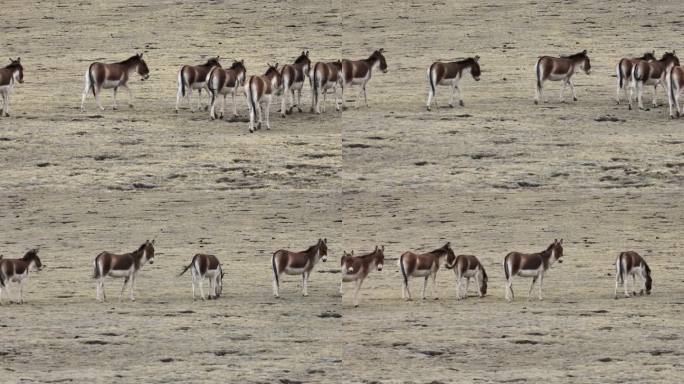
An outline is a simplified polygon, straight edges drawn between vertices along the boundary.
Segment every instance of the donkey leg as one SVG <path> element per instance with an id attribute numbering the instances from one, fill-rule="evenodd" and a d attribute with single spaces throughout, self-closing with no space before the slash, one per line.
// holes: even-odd
<path id="1" fill-rule="evenodd" d="M 94 86 L 95 92 L 95 96 L 96 102 L 100 110 L 104 111 L 105 108 L 102 106 L 100 98 L 102 88 L 98 88 L 95 84 Z"/>
<path id="2" fill-rule="evenodd" d="M 197 279 L 194 273 L 193 272 L 192 281 L 192 295 L 193 301 L 196 300 L 196 295 L 195 291 L 196 289 L 196 285 Z"/>
<path id="3" fill-rule="evenodd" d="M 223 95 L 221 110 L 220 117 L 218 118 L 223 119 L 225 108 L 226 101 L 227 97 L 227 93 Z"/>
<path id="4" fill-rule="evenodd" d="M 202 88 L 198 89 L 198 101 L 197 103 L 198 111 L 201 111 L 202 109 Z"/>
<path id="5" fill-rule="evenodd" d="M 436 272 L 435 272 L 431 274 L 432 276 L 432 295 L 434 298 L 434 300 L 438 300 L 440 298 L 437 296 L 436 283 Z"/>
<path id="6" fill-rule="evenodd" d="M 544 274 L 542 273 L 539 277 L 539 292 L 538 296 L 539 300 L 543 300 L 542 294 L 543 284 Z"/>
<path id="7" fill-rule="evenodd" d="M 654 85 L 653 102 L 652 101 L 653 108 L 656 108 L 657 106 L 657 85 L 658 84 Z"/>
<path id="8" fill-rule="evenodd" d="M 130 108 L 134 108 L 133 101 L 134 100 L 132 92 L 128 85 L 124 84 L 120 86 L 127 90 L 128 96 L 129 104 L 128 104 Z"/>
<path id="9" fill-rule="evenodd" d="M 129 281 L 129 277 L 126 277 L 124 280 L 120 294 L 119 301 L 122 301 L 123 295 L 126 287 Z"/>
<path id="10" fill-rule="evenodd" d="M 284 118 L 286 117 L 286 113 L 287 109 L 286 107 L 286 103 L 288 96 L 289 92 L 290 94 L 289 88 L 286 87 L 283 91 L 280 110 L 281 117 Z"/>
<path id="11" fill-rule="evenodd" d="M 235 118 L 237 117 L 237 113 L 236 96 L 236 92 L 235 87 L 232 93 L 233 111 L 233 118 Z"/>
<path id="12" fill-rule="evenodd" d="M 270 130 L 270 121 L 269 117 L 270 113 L 270 107 L 271 101 L 270 97 L 266 99 L 265 113 L 266 127 L 267 130 Z"/>
<path id="13" fill-rule="evenodd" d="M 278 279 L 279 281 L 279 275 L 276 275 L 275 271 L 274 273 L 273 286 L 273 291 L 274 297 L 278 298 L 279 296 L 279 284 Z"/>
<path id="14" fill-rule="evenodd" d="M 408 281 L 407 281 L 403 282 L 403 283 L 406 294 L 406 299 L 407 301 L 411 301 L 412 300 L 412 296 L 411 295 L 409 286 Z"/>
<path id="15" fill-rule="evenodd" d="M 257 120 L 256 128 L 257 130 L 261 129 L 262 123 L 262 102 L 260 101 L 256 103 L 255 108 L 256 106 Z"/>
<path id="16" fill-rule="evenodd" d="M 465 289 L 463 293 L 463 299 L 467 299 L 468 295 L 468 292 L 470 279 L 468 276 L 465 281 Z"/>
<path id="17" fill-rule="evenodd" d="M 367 100 L 367 95 L 366 86 L 367 82 L 365 83 L 364 83 L 362 88 L 363 90 L 364 100 L 366 108 L 367 107 L 369 107 Z"/>
<path id="18" fill-rule="evenodd" d="M 456 279 L 456 288 L 457 300 L 460 300 L 461 298 L 461 286 L 462 280 L 461 278 L 457 276 Z"/>
<path id="19" fill-rule="evenodd" d="M 354 306 L 357 307 L 359 306 L 358 295 L 361 288 L 362 282 L 363 284 L 363 279 L 360 279 L 356 281 L 356 288 L 354 293 L 353 302 Z"/>
<path id="20" fill-rule="evenodd" d="M 422 292 L 422 299 L 425 300 L 426 298 L 426 290 L 428 282 L 429 276 L 429 275 L 424 278 L 424 282 Z"/>
<path id="21" fill-rule="evenodd" d="M 308 295 L 308 272 L 305 272 L 302 274 L 303 278 L 303 296 L 307 297 Z"/>
<path id="22" fill-rule="evenodd" d="M 100 282 L 102 297 L 102 302 L 106 302 L 106 290 L 104 284 L 104 277 Z"/>
<path id="23" fill-rule="evenodd" d="M 301 106 L 301 95 L 302 91 L 301 88 L 296 92 L 298 92 L 297 99 L 297 108 L 300 113 L 304 111 L 302 109 Z"/>
<path id="24" fill-rule="evenodd" d="M 636 296 L 636 274 L 633 274 L 632 277 L 633 284 L 632 285 L 632 295 L 635 296 Z"/>
<path id="25" fill-rule="evenodd" d="M 130 299 L 131 301 L 135 301 L 134 292 L 134 288 L 137 275 L 138 274 L 134 273 L 131 275 L 130 290 Z"/>
<path id="26" fill-rule="evenodd" d="M 205 301 L 205 296 L 203 290 L 204 277 L 203 279 L 200 275 L 198 278 L 198 283 L 200 292 L 200 296 L 201 300 Z"/>
<path id="27" fill-rule="evenodd" d="M 22 279 L 19 283 L 19 304 L 24 304 L 23 295 L 23 289 L 26 279 Z"/>
<path id="28" fill-rule="evenodd" d="M 568 83 L 570 86 L 572 93 L 573 97 L 573 101 L 578 101 L 578 99 L 576 95 L 576 92 L 574 84 L 570 78 L 568 81 Z"/>
<path id="29" fill-rule="evenodd" d="M 113 90 L 113 110 L 117 110 L 118 109 L 117 100 L 117 95 L 118 87 L 115 87 Z"/>
<path id="30" fill-rule="evenodd" d="M 534 277 L 533 277 L 528 293 L 527 301 L 531 300 L 531 297 L 532 291 L 537 280 L 539 275 L 538 275 Z"/>
<path id="31" fill-rule="evenodd" d="M 560 91 L 559 102 L 562 103 L 564 102 L 563 98 L 563 94 L 566 86 L 567 86 L 568 82 L 568 80 L 563 80 L 562 82 L 562 86 Z"/>
<path id="32" fill-rule="evenodd" d="M 84 104 L 87 97 L 89 91 L 91 87 L 88 77 L 86 76 L 85 86 L 84 90 L 82 94 L 82 100 L 80 109 L 81 111 L 85 111 L 85 109 Z M 3 96 L 3 101 L 4 99 L 4 94 Z"/>

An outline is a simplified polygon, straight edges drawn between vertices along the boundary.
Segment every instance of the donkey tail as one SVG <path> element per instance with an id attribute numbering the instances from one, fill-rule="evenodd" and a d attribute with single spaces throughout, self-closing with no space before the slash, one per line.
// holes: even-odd
<path id="1" fill-rule="evenodd" d="M 99 263 L 100 255 L 99 255 L 95 258 L 94 263 L 94 267 L 93 278 L 96 279 L 101 277 L 100 269 L 99 267 Z"/>
<path id="2" fill-rule="evenodd" d="M 430 67 L 428 71 L 428 81 L 429 81 L 433 96 L 435 95 L 435 90 L 436 92 L 435 85 L 435 80 L 433 76 L 433 69 L 436 63 L 433 63 Z"/>
<path id="3" fill-rule="evenodd" d="M 625 75 L 623 71 L 622 65 L 625 59 L 624 58 L 620 60 L 617 66 L 617 70 L 618 84 L 620 89 L 622 89 L 624 86 L 624 75 Z"/>
<path id="4" fill-rule="evenodd" d="M 315 106 L 318 102 L 318 86 L 316 76 L 317 68 L 319 67 L 320 63 L 316 63 L 313 68 L 312 83 L 313 92 L 314 104 Z"/>
<path id="5" fill-rule="evenodd" d="M 212 88 L 212 82 L 214 75 L 214 71 L 215 71 L 217 67 L 213 67 L 207 75 L 206 80 L 206 86 L 209 91 L 211 94 L 211 101 L 210 105 L 214 106 L 214 102 L 216 97 L 216 93 L 217 89 L 216 88 Z"/>
<path id="6" fill-rule="evenodd" d="M 669 84 L 669 90 L 668 94 L 670 102 L 670 106 L 672 107 L 673 106 L 677 108 L 675 94 L 675 82 L 673 77 L 676 66 L 674 66 L 670 69 L 669 76 L 670 80 L 668 86 Z"/>
<path id="7" fill-rule="evenodd" d="M 509 270 L 508 263 L 509 255 L 508 255 L 504 258 L 503 265 L 504 271 L 506 280 L 509 280 L 511 276 L 511 271 Z"/>
<path id="8" fill-rule="evenodd" d="M 275 259 L 276 255 L 278 252 L 275 252 L 272 257 L 272 267 L 274 278 L 277 286 L 278 285 L 279 287 L 279 279 L 277 271 L 276 263 Z"/>
<path id="9" fill-rule="evenodd" d="M 482 272 L 483 279 L 486 281 L 488 281 L 488 276 L 484 267 L 481 263 L 480 266 L 480 268 Z"/>
<path id="10" fill-rule="evenodd" d="M 404 280 L 404 283 L 407 287 L 408 285 L 408 280 L 404 265 L 403 261 L 404 257 L 404 255 L 403 253 L 400 257 L 399 262 L 400 269 Z"/>
<path id="11" fill-rule="evenodd" d="M 616 261 L 617 277 L 616 275 L 617 281 L 621 284 L 625 283 L 624 282 L 624 272 L 622 260 L 624 253 L 625 252 L 621 252 L 618 257 Z"/>
<path id="12" fill-rule="evenodd" d="M 254 77 L 251 77 L 247 88 L 247 95 L 246 95 L 249 100 L 250 104 L 252 107 L 252 112 L 256 117 L 257 109 L 257 102 L 256 97 L 257 99 L 257 93 L 255 89 L 253 88 L 254 84 Z"/>
<path id="13" fill-rule="evenodd" d="M 185 97 L 186 95 L 186 87 L 185 80 L 183 74 L 184 71 L 186 67 L 184 66 L 182 66 L 179 72 L 178 77 L 178 81 L 181 92 L 182 97 Z"/>
<path id="14" fill-rule="evenodd" d="M 540 57 L 537 62 L 535 67 L 536 75 L 536 84 L 537 90 L 541 90 L 542 87 L 541 82 L 541 73 L 540 64 L 543 57 Z"/>
<path id="15" fill-rule="evenodd" d="M 92 73 L 92 68 L 95 63 L 93 63 L 89 66 L 88 71 L 88 77 L 90 84 L 90 88 L 92 91 L 94 97 L 96 97 L 95 86 L 95 81 L 94 77 Z"/>

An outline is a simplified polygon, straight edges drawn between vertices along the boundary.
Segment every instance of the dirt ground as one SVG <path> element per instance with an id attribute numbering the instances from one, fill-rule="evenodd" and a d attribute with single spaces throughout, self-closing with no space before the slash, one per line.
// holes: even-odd
<path id="1" fill-rule="evenodd" d="M 0 377 L 2 382 L 135 382 L 360 383 L 590 383 L 678 383 L 683 374 L 684 270 L 677 265 L 683 238 L 684 123 L 669 120 L 664 90 L 659 90 L 660 108 L 638 112 L 615 103 L 615 64 L 620 57 L 682 49 L 682 12 L 679 3 L 566 1 L 553 3 L 480 1 L 442 2 L 182 2 L 25 2 L 10 0 L 3 3 L 2 53 L 23 58 L 25 80 L 12 96 L 11 118 L 0 118 L 0 226 L 3 257 L 20 257 L 29 248 L 38 247 L 46 269 L 30 276 L 25 292 L 26 304 L 0 306 Z M 296 113 L 282 120 L 272 106 L 272 130 L 248 134 L 246 122 L 209 121 L 207 112 L 174 111 L 177 68 L 219 54 L 225 61 L 244 59 L 249 74 L 264 72 L 267 62 L 290 63 L 302 49 L 310 49 L 313 61 L 365 57 L 379 47 L 385 48 L 389 72 L 375 73 L 368 87 L 369 107 L 353 108 L 358 88 L 344 93 L 350 109 L 339 115 L 329 103 L 326 114 Z M 458 254 L 477 254 L 490 275 L 488 296 L 457 302 L 452 271 L 439 271 L 437 300 L 403 302 L 397 257 L 406 250 L 429 251 L 448 241 Z M 111 91 L 103 93 L 104 112 L 89 97 L 85 114 L 79 111 L 84 72 L 90 62 L 121 60 L 142 51 L 151 71 L 149 81 L 131 80 L 135 106 L 111 110 Z M 136 302 L 117 300 L 122 280 L 107 280 L 108 304 L 96 303 L 91 261 L 101 251 L 130 252 L 147 239 L 157 238 L 157 257 L 139 274 Z M 556 238 L 565 238 L 565 260 L 546 275 L 543 301 L 526 301 L 529 279 L 515 279 L 516 302 L 504 302 L 501 262 L 507 251 L 540 251 Z M 548 105 L 533 105 L 535 57 L 573 53 L 588 49 L 594 72 L 575 78 L 579 102 L 558 103 L 559 83 L 546 83 Z M 463 80 L 464 107 L 447 108 L 448 89 L 438 88 L 439 110 L 425 111 L 426 69 L 434 61 L 477 55 L 481 56 L 482 81 Z M 331 257 L 312 274 L 307 298 L 302 297 L 299 277 L 285 277 L 279 300 L 272 297 L 270 255 L 279 248 L 302 249 L 327 236 Z M 614 258 L 625 249 L 643 254 L 654 272 L 654 292 L 650 297 L 613 300 Z M 385 270 L 372 273 L 364 284 L 358 309 L 351 305 L 351 284 L 339 298 L 339 258 L 344 250 L 366 251 L 385 244 Z M 189 276 L 175 277 L 197 251 L 217 254 L 227 271 L 219 301 L 192 302 Z M 237 108 L 243 118 L 248 111 L 242 95 Z M 421 282 L 412 279 L 412 293 L 419 298 Z M 307 112 L 310 100 L 306 84 L 304 100 Z"/>

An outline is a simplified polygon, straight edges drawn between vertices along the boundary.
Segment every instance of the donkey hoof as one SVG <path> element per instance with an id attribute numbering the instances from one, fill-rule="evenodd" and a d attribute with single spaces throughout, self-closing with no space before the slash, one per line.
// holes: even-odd
<path id="1" fill-rule="evenodd" d="M 431 111 L 431 107 L 428 106 L 426 107 L 427 111 Z"/>
<path id="2" fill-rule="evenodd" d="M 573 101 L 577 101 L 579 100 L 575 97 L 573 97 Z"/>
<path id="3" fill-rule="evenodd" d="M 464 103 L 461 99 L 461 101 L 459 101 L 459 105 L 462 107 L 464 107 Z"/>
<path id="4" fill-rule="evenodd" d="M 111 108 L 114 110 L 118 110 L 118 108 L 119 107 L 115 106 Z"/>
<path id="5" fill-rule="evenodd" d="M 534 103 L 536 105 L 538 105 L 539 101 L 538 103 L 538 100 L 535 100 Z"/>
<path id="6" fill-rule="evenodd" d="M 360 306 L 357 304 L 355 304 L 354 307 L 357 308 Z"/>
<path id="7" fill-rule="evenodd" d="M 9 113 L 4 113 L 5 118 L 6 117 L 10 117 Z"/>
<path id="8" fill-rule="evenodd" d="M 285 113 L 281 113 L 281 118 L 285 118 L 286 116 L 286 114 Z"/>
<path id="9" fill-rule="evenodd" d="M 259 129 L 261 129 L 261 125 L 262 125 L 260 121 L 256 126 L 257 131 Z"/>
<path id="10" fill-rule="evenodd" d="M 302 109 L 298 107 L 298 112 L 302 113 L 304 111 Z"/>
<path id="11" fill-rule="evenodd" d="M 639 295 L 642 296 L 644 295 L 644 290 L 642 290 L 644 289 L 640 290 Z"/>
<path id="12" fill-rule="evenodd" d="M 450 109 L 451 108 L 454 108 L 454 105 L 453 104 L 449 104 Z"/>
<path id="13" fill-rule="evenodd" d="M 134 109 L 134 105 L 133 104 L 129 104 L 129 107 L 132 109 Z"/>
<path id="14" fill-rule="evenodd" d="M 629 105 L 628 108 L 630 110 L 632 110 L 632 105 Z"/>
<path id="15" fill-rule="evenodd" d="M 251 127 L 249 130 L 250 133 L 253 133 L 254 131 L 253 127 L 252 129 Z"/>

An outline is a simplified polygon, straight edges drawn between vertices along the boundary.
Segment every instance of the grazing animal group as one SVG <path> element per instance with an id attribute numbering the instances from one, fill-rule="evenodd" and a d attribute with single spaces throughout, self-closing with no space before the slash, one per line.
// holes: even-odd
<path id="1" fill-rule="evenodd" d="M 423 277 L 422 299 L 426 299 L 426 290 L 429 279 L 432 279 L 432 294 L 437 300 L 436 277 L 443 259 L 447 269 L 453 270 L 456 278 L 457 300 L 467 299 L 470 278 L 475 280 L 478 297 L 486 296 L 489 278 L 484 266 L 475 255 L 455 255 L 449 241 L 443 246 L 426 253 L 405 252 L 398 259 L 402 282 L 402 299 L 411 300 L 409 277 Z M 134 290 L 136 277 L 146 263 L 153 264 L 155 255 L 154 240 L 147 240 L 132 252 L 117 254 L 108 251 L 102 252 L 95 257 L 93 277 L 96 281 L 96 300 L 106 302 L 104 282 L 106 277 L 124 278 L 119 297 L 120 301 L 130 281 L 130 300 L 135 301 Z M 503 258 L 503 273 L 505 280 L 505 300 L 514 301 L 512 283 L 514 276 L 532 278 L 528 296 L 530 300 L 535 283 L 539 280 L 538 297 L 541 301 L 544 276 L 554 263 L 562 263 L 563 251 L 563 239 L 553 241 L 544 251 L 533 253 L 510 252 Z M 273 295 L 278 298 L 282 275 L 302 275 L 302 296 L 308 296 L 308 280 L 318 261 L 326 262 L 328 255 L 328 240 L 320 237 L 315 244 L 302 251 L 297 252 L 281 249 L 272 254 L 271 263 L 273 278 Z M 224 273 L 222 264 L 216 256 L 208 254 L 196 254 L 177 276 L 181 276 L 190 270 L 192 277 L 192 296 L 194 301 L 198 287 L 201 300 L 220 298 L 222 293 Z M 372 252 L 360 255 L 344 251 L 340 261 L 341 271 L 340 294 L 343 294 L 343 283 L 354 282 L 353 305 L 359 306 L 358 294 L 363 283 L 373 269 L 382 272 L 385 259 L 385 246 L 376 246 Z M 636 251 L 621 252 L 615 262 L 616 274 L 615 299 L 620 285 L 624 285 L 624 296 L 630 297 L 626 280 L 632 275 L 633 281 L 632 295 L 637 295 L 636 278 L 640 277 L 643 283 L 638 293 L 650 295 L 653 282 L 651 270 L 644 259 Z M 0 254 L 0 305 L 5 292 L 9 298 L 9 284 L 15 282 L 19 284 L 19 303 L 23 303 L 23 287 L 30 271 L 38 271 L 44 268 L 36 249 L 31 249 L 20 259 L 5 259 Z M 205 296 L 203 285 L 205 279 L 209 280 L 209 294 Z"/>

